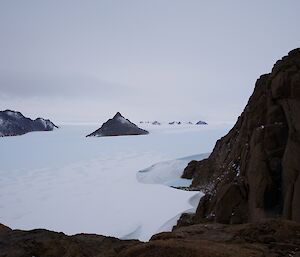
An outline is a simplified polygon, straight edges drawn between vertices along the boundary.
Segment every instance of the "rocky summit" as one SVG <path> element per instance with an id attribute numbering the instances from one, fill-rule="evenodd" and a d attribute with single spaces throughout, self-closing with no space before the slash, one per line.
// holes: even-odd
<path id="1" fill-rule="evenodd" d="M 277 217 L 300 222 L 300 166 L 299 162 L 300 146 L 300 49 L 295 49 L 276 63 L 273 68 L 271 73 L 263 75 L 257 80 L 254 91 L 241 115 L 234 126 L 226 136 L 218 140 L 212 153 L 209 158 L 202 161 L 191 161 L 185 170 L 182 177 L 194 179 L 190 188 L 197 190 L 203 190 L 206 194 L 201 200 L 195 215 L 183 215 L 179 224 L 191 224 L 208 221 L 214 221 L 227 224 L 254 222 L 267 218 L 273 218 Z"/>
<path id="2" fill-rule="evenodd" d="M 91 137 L 93 136 L 97 137 L 114 136 L 135 135 L 144 135 L 149 133 L 149 132 L 145 130 L 140 128 L 136 125 L 127 119 L 125 118 L 118 112 L 112 119 L 110 119 L 106 122 L 98 129 L 92 133 L 88 135 L 87 136 L 87 137 Z"/>
<path id="3" fill-rule="evenodd" d="M 4 111 L 0 111 L 0 136 L 14 136 L 26 134 L 26 133 L 36 131 L 51 131 L 55 128 L 59 128 L 56 125 L 49 120 L 48 119 L 38 118 L 34 120 L 31 119 L 23 116 L 22 113 L 10 110 L 6 110 Z"/>

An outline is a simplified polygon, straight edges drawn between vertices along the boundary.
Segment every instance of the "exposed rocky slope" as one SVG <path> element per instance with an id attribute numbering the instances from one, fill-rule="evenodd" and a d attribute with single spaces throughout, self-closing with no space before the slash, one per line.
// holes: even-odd
<path id="1" fill-rule="evenodd" d="M 123 241 L 119 239 L 89 234 L 80 234 L 72 236 L 67 236 L 64 234 L 40 229 L 29 231 L 13 230 L 0 224 L 0 257 L 80 257 L 91 257 L 95 256 L 100 257 L 105 256 L 109 257 L 116 256 L 127 248 L 140 242 L 137 241 Z"/>
<path id="2" fill-rule="evenodd" d="M 6 111 L 0 111 L 0 136 L 12 136 L 21 135 L 29 132 L 38 131 L 51 131 L 55 128 L 58 128 L 55 124 L 48 120 L 42 118 L 38 118 L 34 120 L 32 120 L 29 118 L 25 117 L 19 112 L 8 110 L 4 110 Z"/>
<path id="3" fill-rule="evenodd" d="M 184 215 L 179 223 L 196 223 L 207 220 L 213 220 L 223 223 L 234 223 L 255 222 L 267 217 L 281 217 L 300 222 L 300 166 L 299 162 L 300 152 L 300 49 L 295 49 L 275 64 L 270 74 L 263 75 L 257 80 L 254 91 L 246 107 L 234 126 L 227 135 L 217 141 L 215 148 L 209 158 L 199 162 L 193 160 L 184 171 L 183 178 L 193 178 L 192 188 L 204 190 L 206 194 L 200 202 L 195 216 Z"/>
<path id="4" fill-rule="evenodd" d="M 36 230 L 28 231 L 12 230 L 0 224 L 0 257 L 77 257 L 81 256 L 92 257 L 205 257 L 280 257 L 300 257 L 300 227 L 299 223 L 289 221 L 271 220 L 267 220 L 260 223 L 254 224 L 231 225 L 211 224 L 199 224 L 191 226 L 179 228 L 172 232 L 162 233 L 155 235 L 148 243 L 144 243 L 137 241 L 123 241 L 115 238 L 111 238 L 95 235 L 81 234 L 73 236 L 67 236 L 62 233 L 57 233 L 44 230 Z"/>
<path id="5" fill-rule="evenodd" d="M 94 136 L 99 137 L 112 136 L 133 135 L 144 135 L 149 133 L 149 132 L 138 127 L 138 126 L 126 119 L 118 112 L 112 119 L 110 119 L 106 122 L 98 129 L 92 133 L 86 136 L 89 137 Z"/>

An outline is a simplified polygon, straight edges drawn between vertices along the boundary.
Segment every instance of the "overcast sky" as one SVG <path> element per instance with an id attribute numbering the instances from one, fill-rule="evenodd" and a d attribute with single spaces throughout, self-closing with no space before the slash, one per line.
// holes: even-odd
<path id="1" fill-rule="evenodd" d="M 56 122 L 101 121 L 119 111 L 132 120 L 194 120 L 203 119 L 209 122 L 233 122 L 240 114 L 253 90 L 256 79 L 262 74 L 270 71 L 275 61 L 285 55 L 291 50 L 300 46 L 300 0 L 294 0 L 208 1 L 196 0 L 71 0 L 0 0 L 0 109 L 15 109 L 30 117 L 43 116 Z"/>

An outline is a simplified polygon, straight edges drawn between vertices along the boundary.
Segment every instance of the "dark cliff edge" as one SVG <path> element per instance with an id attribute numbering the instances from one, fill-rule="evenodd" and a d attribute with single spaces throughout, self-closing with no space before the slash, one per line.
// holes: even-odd
<path id="1" fill-rule="evenodd" d="M 193 178 L 191 188 L 202 190 L 206 193 L 200 202 L 195 215 L 183 215 L 178 225 L 212 221 L 229 224 L 261 221 L 262 218 L 279 217 L 300 222 L 300 164 L 299 160 L 300 154 L 300 49 L 295 49 L 275 64 L 270 74 L 263 75 L 257 80 L 254 91 L 241 115 L 234 126 L 226 136 L 218 140 L 212 153 L 209 158 L 202 161 L 193 161 L 185 168 L 182 178 Z"/>

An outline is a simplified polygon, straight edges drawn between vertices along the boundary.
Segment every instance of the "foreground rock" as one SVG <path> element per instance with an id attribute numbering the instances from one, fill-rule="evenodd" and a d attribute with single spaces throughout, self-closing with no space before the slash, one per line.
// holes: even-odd
<path id="1" fill-rule="evenodd" d="M 0 136 L 14 136 L 26 134 L 26 133 L 36 131 L 51 131 L 55 128 L 59 128 L 49 120 L 47 120 L 42 118 L 38 118 L 34 120 L 32 120 L 29 118 L 25 117 L 19 112 L 8 110 L 4 110 L 6 111 L 0 111 Z"/>
<path id="2" fill-rule="evenodd" d="M 35 230 L 29 231 L 11 230 L 8 228 L 0 225 L 0 257 L 30 257 L 34 256 L 39 257 L 77 257 L 81 256 L 94 257 L 201 257 L 263 257 L 268 256 L 273 257 L 283 256 L 281 257 L 292 256 L 299 257 L 300 251 L 300 224 L 291 221 L 267 220 L 262 222 L 254 224 L 232 225 L 210 224 L 201 224 L 179 228 L 171 232 L 157 234 L 147 243 L 132 240 L 130 241 L 123 241 L 118 239 L 94 235 L 82 234 L 71 236 L 67 236 L 62 233 L 57 233 L 44 230 Z"/>
<path id="3" fill-rule="evenodd" d="M 263 75 L 257 80 L 254 92 L 250 98 L 248 103 L 235 125 L 227 135 L 217 141 L 215 148 L 209 158 L 200 162 L 192 161 L 184 171 L 183 178 L 193 178 L 192 188 L 203 190 L 207 193 L 200 202 L 195 217 L 189 217 L 185 214 L 180 223 L 196 223 L 209 220 L 232 224 L 236 223 L 255 222 L 267 217 L 280 217 L 300 222 L 300 166 L 299 162 L 300 144 L 300 49 L 295 49 L 275 64 L 270 74 Z"/>
<path id="4" fill-rule="evenodd" d="M 247 257 L 275 257 L 299 256 L 300 252 L 300 224 L 294 222 L 274 220 L 267 220 L 262 222 L 253 224 L 232 225 L 212 224 L 200 224 L 179 228 L 171 232 L 155 235 L 149 243 L 129 248 L 128 252 L 125 256 L 135 257 L 139 256 L 148 257 L 170 256 L 175 257 Z"/>
<path id="5" fill-rule="evenodd" d="M 110 119 L 106 122 L 98 129 L 92 133 L 86 136 L 89 137 L 94 136 L 98 137 L 113 136 L 136 135 L 144 135 L 149 133 L 149 132 L 138 127 L 138 126 L 126 119 L 118 112 L 112 119 Z"/>
<path id="6" fill-rule="evenodd" d="M 138 244 L 138 241 L 123 241 L 119 239 L 89 234 L 80 234 L 72 236 L 67 236 L 62 233 L 58 233 L 40 229 L 30 231 L 12 230 L 0 224 L 0 257 L 33 257 L 31 256 L 40 257 L 79 257 L 84 256 L 91 257 L 95 256 L 99 257 L 106 256 L 112 257 L 113 256 L 117 256 L 128 247 Z"/>

